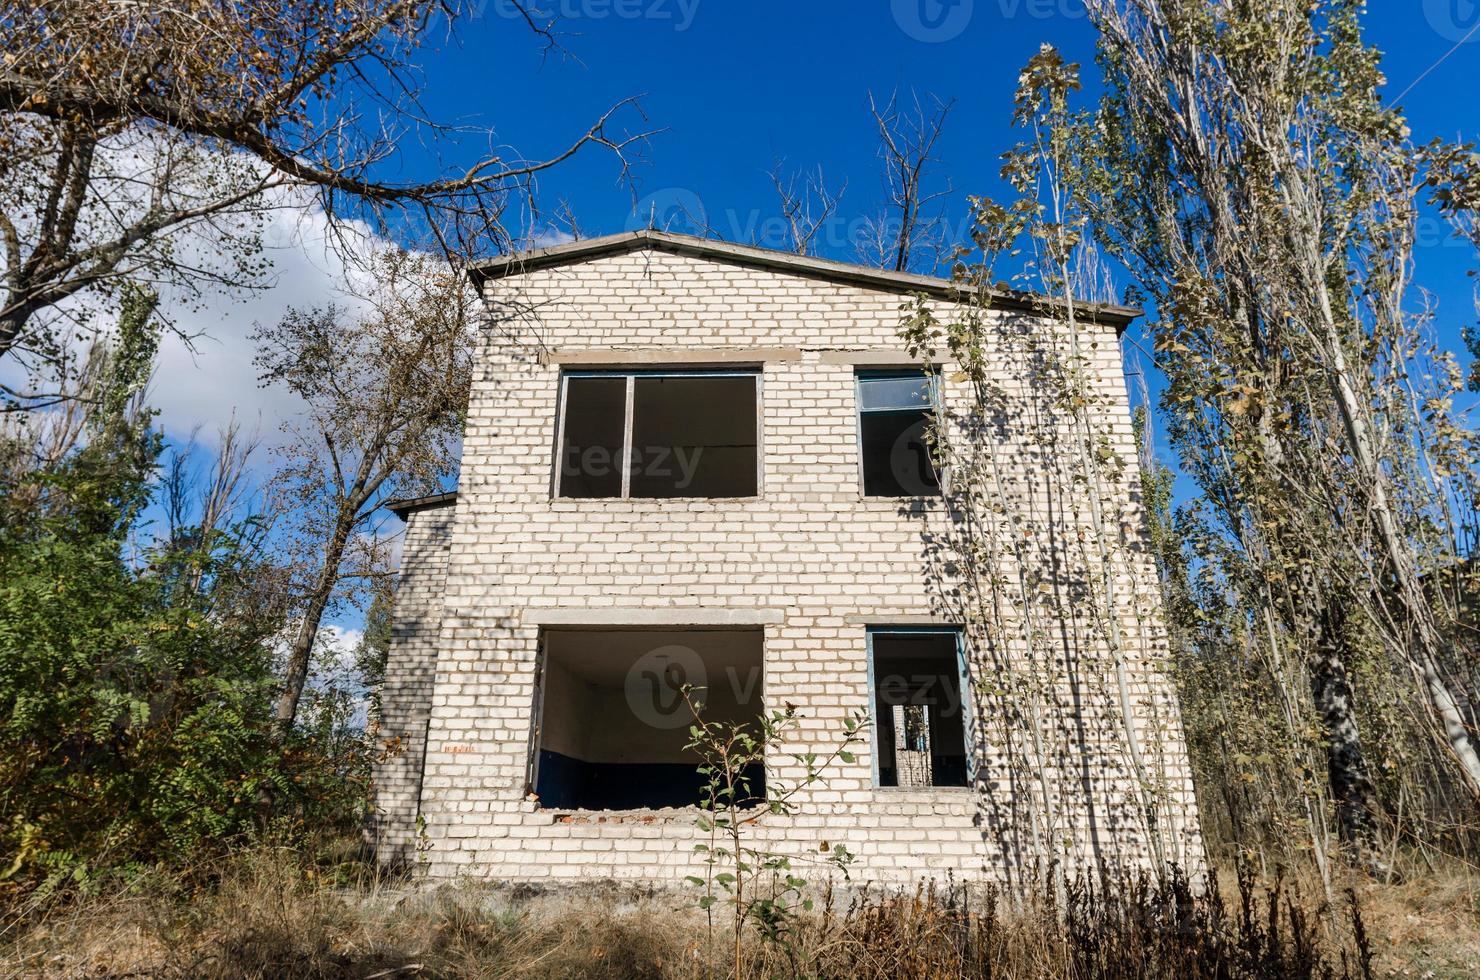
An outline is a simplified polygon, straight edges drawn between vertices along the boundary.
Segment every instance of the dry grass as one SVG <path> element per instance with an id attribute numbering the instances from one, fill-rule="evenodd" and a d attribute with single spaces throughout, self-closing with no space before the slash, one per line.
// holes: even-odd
<path id="1" fill-rule="evenodd" d="M 1403 882 L 1390 885 L 1367 882 L 1352 883 L 1361 904 L 1376 958 L 1378 976 L 1470 980 L 1480 977 L 1480 873 L 1461 865 L 1446 862 L 1432 868 L 1424 866 L 1406 868 Z"/>
<path id="2" fill-rule="evenodd" d="M 6 976 L 209 978 L 577 977 L 612 978 L 728 976 L 725 935 L 710 936 L 689 894 L 596 884 L 561 891 L 484 884 L 423 888 L 378 878 L 357 864 L 314 865 L 290 851 L 263 849 L 238 855 L 187 880 L 157 877 L 113 893 L 71 900 L 10 917 L 0 947 L 0 973 Z M 1362 922 L 1372 946 L 1371 977 L 1480 977 L 1480 923 L 1473 877 L 1461 870 L 1411 876 L 1399 886 L 1351 883 L 1361 914 L 1353 918 L 1348 897 L 1325 909 L 1317 888 L 1279 884 L 1270 916 L 1271 883 L 1244 886 L 1225 876 L 1213 897 L 1127 885 L 1107 904 L 1076 892 L 1065 906 L 1047 902 L 1016 911 L 982 893 L 924 888 L 914 893 L 822 894 L 817 912 L 801 921 L 787 946 L 750 943 L 747 973 L 754 976 L 1083 978 L 1360 977 L 1367 975 L 1355 929 Z"/>
<path id="3" fill-rule="evenodd" d="M 472 886 L 421 889 L 368 875 L 351 881 L 326 880 L 305 869 L 294 855 L 266 850 L 236 857 L 217 879 L 195 890 L 161 881 L 50 911 L 34 923 L 18 925 L 3 956 L 8 975 L 91 978 L 137 977 L 182 978 L 550 977 L 670 977 L 683 951 L 671 919 L 643 894 L 614 888 L 596 888 L 579 897 L 531 894 L 518 889 Z"/>

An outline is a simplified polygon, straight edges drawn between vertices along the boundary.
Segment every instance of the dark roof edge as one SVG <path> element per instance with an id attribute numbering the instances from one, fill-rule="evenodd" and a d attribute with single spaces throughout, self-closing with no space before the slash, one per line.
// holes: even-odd
<path id="1" fill-rule="evenodd" d="M 960 297 L 959 287 L 950 279 L 890 271 L 814 257 L 655 230 L 644 230 L 576 241 L 487 260 L 474 264 L 468 271 L 479 289 L 486 281 L 653 247 L 676 254 L 702 257 L 905 294 L 920 293 L 952 301 Z M 999 290 L 993 294 L 994 302 L 1005 308 L 1049 314 L 1063 307 L 1062 301 L 1036 294 Z M 1112 304 L 1084 303 L 1076 307 L 1094 321 L 1109 323 L 1122 332 L 1143 310 Z"/>
<path id="2" fill-rule="evenodd" d="M 442 493 L 414 498 L 400 499 L 387 502 L 383 506 L 405 522 L 409 514 L 414 511 L 429 509 L 450 505 L 456 502 L 458 494 L 456 490 Z"/>

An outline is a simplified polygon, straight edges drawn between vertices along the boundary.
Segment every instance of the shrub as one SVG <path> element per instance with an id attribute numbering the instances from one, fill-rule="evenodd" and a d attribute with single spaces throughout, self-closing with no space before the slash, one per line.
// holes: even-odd
<path id="1" fill-rule="evenodd" d="M 273 571 L 253 547 L 261 531 L 252 519 L 221 529 L 206 526 L 152 540 L 144 516 L 155 492 L 162 443 L 138 397 L 155 349 L 147 322 L 152 303 L 134 295 L 121 325 L 121 343 L 100 373 L 81 445 L 45 467 L 0 466 L 0 855 L 0 900 L 46 885 L 87 882 L 103 871 L 132 873 L 150 865 L 188 862 L 205 849 L 221 850 L 270 825 L 333 827 L 359 815 L 364 785 L 363 740 L 326 739 L 323 729 L 306 728 L 282 738 L 272 722 L 273 637 L 282 619 L 262 597 Z M 0 454 L 7 463 L 24 458 L 23 433 L 0 431 Z"/>

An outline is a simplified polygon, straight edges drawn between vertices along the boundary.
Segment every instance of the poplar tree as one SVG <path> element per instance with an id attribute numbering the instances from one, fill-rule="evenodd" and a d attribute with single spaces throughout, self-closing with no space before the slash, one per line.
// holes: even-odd
<path id="1" fill-rule="evenodd" d="M 1339 835 L 1371 858 L 1380 808 L 1354 675 L 1397 686 L 1442 778 L 1474 806 L 1480 799 L 1480 761 L 1464 688 L 1474 674 L 1455 640 L 1459 603 L 1433 583 L 1463 559 L 1456 531 L 1475 475 L 1475 443 L 1452 409 L 1460 378 L 1451 358 L 1431 343 L 1428 311 L 1413 312 L 1414 239 L 1421 160 L 1400 110 L 1383 103 L 1380 54 L 1364 41 L 1358 0 L 1088 0 L 1108 88 L 1085 159 L 1096 173 L 1085 199 L 1102 237 L 1156 307 L 1148 329 L 1168 385 L 1162 400 L 1170 436 L 1218 534 L 1205 553 L 1238 610 L 1237 629 L 1250 653 L 1275 672 L 1299 663 L 1309 687 L 1308 706 L 1288 684 L 1278 688 L 1294 735 L 1309 714 L 1318 725 Z"/>

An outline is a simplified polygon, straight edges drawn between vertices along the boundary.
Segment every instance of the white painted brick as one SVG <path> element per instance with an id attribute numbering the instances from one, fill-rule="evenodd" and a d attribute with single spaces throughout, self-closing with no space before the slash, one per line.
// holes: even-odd
<path id="1" fill-rule="evenodd" d="M 375 768 L 377 806 L 369 831 L 386 859 L 405 860 L 420 849 L 427 874 L 526 879 L 593 877 L 676 880 L 702 871 L 692 813 L 663 811 L 638 819 L 562 822 L 524 798 L 538 629 L 524 619 L 530 608 L 575 607 L 783 609 L 784 620 L 765 629 L 766 699 L 797 703 L 804 719 L 787 750 L 829 750 L 845 717 L 869 706 L 864 626 L 935 611 L 922 560 L 922 533 L 946 520 L 938 501 L 903 515 L 898 502 L 862 499 L 858 479 L 853 366 L 822 362 L 827 351 L 897 350 L 901 294 L 645 249 L 509 277 L 486 287 L 492 318 L 471 396 L 457 505 L 410 513 L 380 731 L 402 747 Z M 712 347 L 800 347 L 802 359 L 766 362 L 762 371 L 762 494 L 749 500 L 550 500 L 559 369 L 531 355 L 538 343 L 549 349 L 647 348 L 692 349 L 697 364 Z M 758 839 L 786 853 L 813 855 L 824 839 L 859 854 L 854 879 L 994 875 L 1001 857 L 980 826 L 980 803 L 970 791 L 874 789 L 867 746 L 823 783 L 800 794 L 795 816 L 764 818 Z M 1144 716 L 1160 715 L 1172 800 L 1191 851 L 1200 848 L 1190 775 L 1168 679 L 1150 663 L 1136 663 L 1132 687 Z M 1091 718 L 1083 756 L 1109 796 L 1130 786 L 1114 731 Z M 1124 406 L 1124 386 L 1114 330 L 1101 326 L 1094 357 L 1106 391 Z M 1115 837 L 1128 848 L 1140 846 L 1128 825 L 1076 814 L 1077 839 Z M 1134 467 L 1135 451 L 1127 412 L 1108 423 L 1119 451 Z M 1124 630 L 1164 650 L 1162 624 L 1126 616 Z M 1022 391 L 1023 380 L 1003 357 L 1001 386 Z M 784 752 L 772 756 L 772 778 L 797 773 Z M 1141 553 L 1131 579 L 1149 582 L 1150 559 Z M 1124 519 L 1141 521 L 1128 500 Z M 514 311 L 538 310 L 537 322 Z"/>

